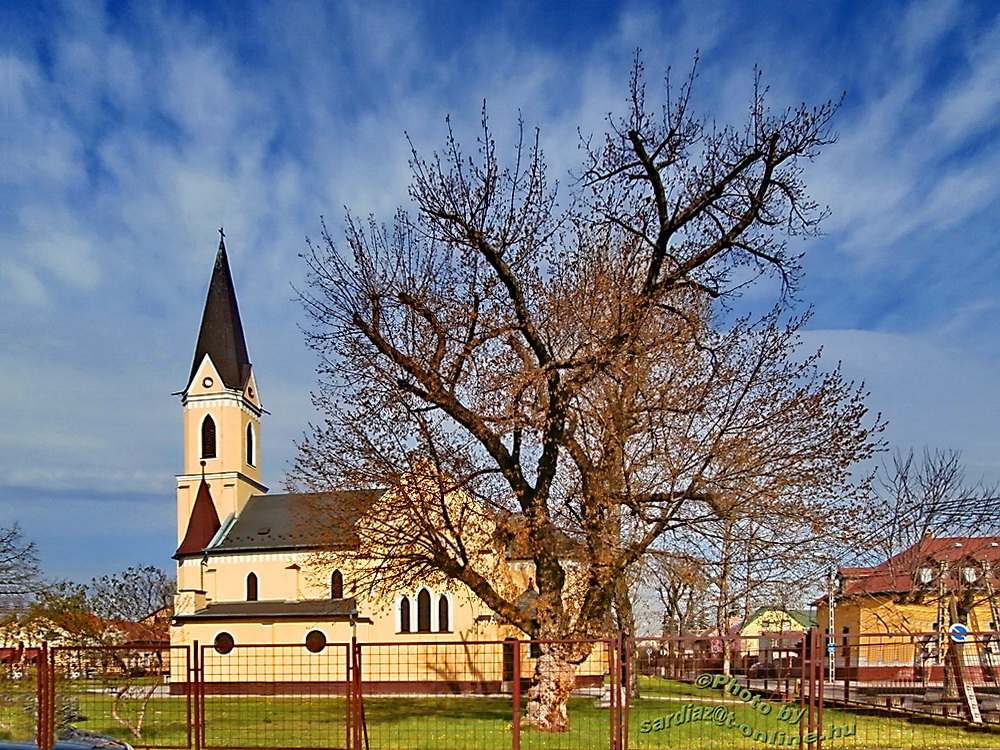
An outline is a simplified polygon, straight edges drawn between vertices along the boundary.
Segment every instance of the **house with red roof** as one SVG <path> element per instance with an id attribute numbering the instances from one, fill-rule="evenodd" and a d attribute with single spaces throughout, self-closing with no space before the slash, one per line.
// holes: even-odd
<path id="1" fill-rule="evenodd" d="M 832 596 L 834 641 L 838 668 L 862 675 L 901 676 L 899 669 L 932 675 L 938 672 L 951 642 L 948 630 L 955 628 L 985 635 L 969 638 L 964 655 L 966 663 L 1000 668 L 1000 644 L 992 634 L 1000 624 L 1000 537 L 927 537 L 872 567 L 847 567 L 838 569 L 836 588 Z M 830 595 L 817 600 L 817 621 L 823 628 L 830 620 Z"/>

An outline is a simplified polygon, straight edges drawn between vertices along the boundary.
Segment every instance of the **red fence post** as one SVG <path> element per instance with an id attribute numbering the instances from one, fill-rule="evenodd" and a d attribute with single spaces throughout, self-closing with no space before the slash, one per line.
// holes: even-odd
<path id="1" fill-rule="evenodd" d="M 188 692 L 191 697 L 192 719 L 193 730 L 191 740 L 194 750 L 201 750 L 204 746 L 204 691 L 203 687 L 204 675 L 202 662 L 203 656 L 199 641 L 195 640 L 191 646 L 189 655 L 190 661 Z"/>
<path id="2" fill-rule="evenodd" d="M 822 750 L 822 739 L 824 735 L 824 705 L 826 677 L 825 672 L 827 665 L 827 639 L 820 637 L 818 629 L 814 629 L 815 637 L 816 681 L 814 685 L 816 690 L 817 714 L 817 730 L 819 738 L 816 745 L 817 750 Z"/>
<path id="3" fill-rule="evenodd" d="M 512 746 L 513 750 L 520 750 L 521 744 L 521 739 L 520 735 L 521 731 L 521 659 L 520 640 L 515 639 L 513 643 L 512 688 L 513 695 L 512 738 Z"/>
<path id="4" fill-rule="evenodd" d="M 363 747 L 362 738 L 367 729 L 363 726 L 365 722 L 362 689 L 362 657 L 361 646 L 357 641 L 356 637 L 352 637 L 353 683 L 354 697 L 352 701 L 354 710 L 353 725 L 353 749 L 357 750 Z"/>
<path id="5" fill-rule="evenodd" d="M 49 698 L 53 694 L 52 678 L 48 642 L 42 642 L 41 647 L 35 650 L 36 704 L 36 743 L 40 750 L 50 750 L 54 745 L 54 712 L 51 705 L 55 701 Z"/>
<path id="6" fill-rule="evenodd" d="M 613 677 L 611 682 L 612 698 L 610 709 L 610 716 L 612 727 L 611 746 L 613 750 L 619 750 L 624 747 L 623 740 L 623 705 L 628 707 L 630 698 L 632 678 L 631 670 L 634 666 L 631 662 L 623 633 L 619 633 L 616 639 L 608 644 L 612 673 L 618 675 L 618 686 Z"/>
<path id="7" fill-rule="evenodd" d="M 354 677 L 353 660 L 353 650 L 351 645 L 346 645 L 344 654 L 345 656 L 345 680 L 344 684 L 345 706 L 345 748 L 350 750 L 352 746 L 353 718 L 353 681 Z"/>
<path id="8" fill-rule="evenodd" d="M 850 701 L 850 675 L 852 651 L 848 635 L 844 635 L 843 640 L 843 647 L 842 651 L 843 657 L 843 676 L 844 680 L 843 697 L 843 702 L 846 706 Z"/>
<path id="9" fill-rule="evenodd" d="M 48 747 L 45 740 L 46 728 L 44 705 L 45 688 L 44 683 L 45 677 L 41 661 L 42 649 L 47 645 L 43 642 L 41 649 L 36 649 L 35 654 L 35 704 L 36 722 L 35 740 L 38 747 L 44 749 Z"/>

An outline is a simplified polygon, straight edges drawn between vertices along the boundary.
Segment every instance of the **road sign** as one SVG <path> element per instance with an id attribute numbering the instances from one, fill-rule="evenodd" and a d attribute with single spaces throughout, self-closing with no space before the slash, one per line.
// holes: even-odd
<path id="1" fill-rule="evenodd" d="M 954 623 L 949 628 L 949 633 L 950 631 L 952 641 L 959 643 L 965 642 L 968 638 L 969 628 L 965 625 L 961 623 Z"/>
<path id="2" fill-rule="evenodd" d="M 828 642 L 826 645 L 827 653 L 831 653 L 835 652 L 836 648 L 836 644 L 833 642 Z"/>

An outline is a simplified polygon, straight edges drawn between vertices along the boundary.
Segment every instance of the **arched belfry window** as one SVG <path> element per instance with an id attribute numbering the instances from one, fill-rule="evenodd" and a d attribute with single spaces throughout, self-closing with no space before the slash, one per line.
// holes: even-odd
<path id="1" fill-rule="evenodd" d="M 216 427 L 214 419 L 210 415 L 206 415 L 201 426 L 201 459 L 207 459 L 216 458 L 217 454 Z"/>
<path id="2" fill-rule="evenodd" d="M 438 628 L 439 632 L 450 632 L 450 619 L 449 602 L 447 596 L 443 594 L 439 597 L 438 608 Z"/>
<path id="3" fill-rule="evenodd" d="M 340 570 L 336 570 L 332 573 L 331 580 L 331 599 L 342 599 L 344 596 L 344 585 L 343 576 Z"/>
<path id="4" fill-rule="evenodd" d="M 252 572 L 248 574 L 246 581 L 246 601 L 258 601 L 258 579 L 255 573 Z"/>
<path id="5" fill-rule="evenodd" d="M 399 632 L 403 633 L 407 633 L 411 632 L 410 602 L 408 597 L 403 596 L 399 605 Z"/>
<path id="6" fill-rule="evenodd" d="M 248 423 L 246 429 L 246 463 L 250 466 L 256 467 L 255 446 L 255 437 L 252 423 Z"/>
<path id="7" fill-rule="evenodd" d="M 431 632 L 431 595 L 427 589 L 421 589 L 417 597 L 417 632 Z"/>

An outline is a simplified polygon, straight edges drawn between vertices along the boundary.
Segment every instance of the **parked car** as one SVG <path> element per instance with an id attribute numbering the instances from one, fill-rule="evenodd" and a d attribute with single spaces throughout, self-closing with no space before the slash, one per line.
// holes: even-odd
<path id="1" fill-rule="evenodd" d="M 793 658 L 781 658 L 779 659 L 764 659 L 751 665 L 748 670 L 748 676 L 752 678 L 779 678 L 796 677 L 798 668 L 798 660 Z"/>
<path id="2" fill-rule="evenodd" d="M 38 747 L 34 741 L 17 742 L 15 741 L 0 741 L 0 750 L 38 750 Z M 94 750 L 95 746 L 91 744 L 61 740 L 57 740 L 53 750 Z"/>
<path id="3" fill-rule="evenodd" d="M 60 734 L 52 750 L 134 750 L 128 743 L 111 737 L 83 730 L 72 728 Z M 0 750 L 38 750 L 37 744 L 32 740 L 30 741 L 0 741 Z"/>

